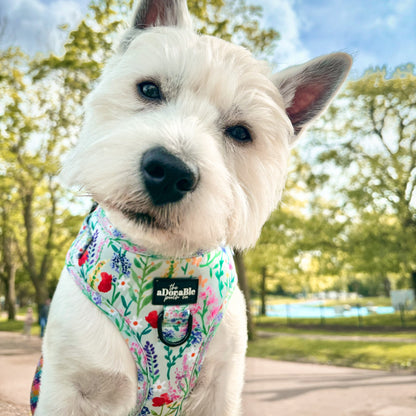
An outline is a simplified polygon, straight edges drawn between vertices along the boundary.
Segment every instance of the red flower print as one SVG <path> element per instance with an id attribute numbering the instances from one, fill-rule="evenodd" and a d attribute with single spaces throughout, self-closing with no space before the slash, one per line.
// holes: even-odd
<path id="1" fill-rule="evenodd" d="M 152 328 L 157 328 L 158 315 L 157 311 L 151 311 L 145 318 L 146 321 L 150 324 Z"/>
<path id="2" fill-rule="evenodd" d="M 170 399 L 167 393 L 165 393 L 158 397 L 153 398 L 152 403 L 154 407 L 158 407 L 163 406 L 163 405 L 172 403 L 173 400 Z"/>
<path id="3" fill-rule="evenodd" d="M 102 272 L 101 274 L 101 278 L 102 278 L 100 283 L 98 286 L 98 290 L 101 292 L 107 292 L 111 290 L 112 284 L 112 275 L 109 274 L 105 272 Z"/>
<path id="4" fill-rule="evenodd" d="M 78 260 L 78 265 L 81 266 L 87 261 L 88 256 L 88 252 L 87 250 L 83 252 L 81 256 Z"/>

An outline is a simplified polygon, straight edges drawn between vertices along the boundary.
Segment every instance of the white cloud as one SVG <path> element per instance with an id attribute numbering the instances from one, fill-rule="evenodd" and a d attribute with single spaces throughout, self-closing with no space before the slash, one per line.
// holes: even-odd
<path id="1" fill-rule="evenodd" d="M 52 51 L 59 54 L 62 50 L 63 44 L 66 38 L 67 34 L 57 28 L 62 24 L 69 24 L 71 28 L 75 27 L 85 14 L 87 0 L 0 0 L 0 24 L 5 26 L 4 34 L 0 41 L 1 46 L 18 45 L 27 53 L 33 54 L 39 51 L 45 52 Z M 310 54 L 300 40 L 300 22 L 294 11 L 294 0 L 266 0 L 262 2 L 264 10 L 264 21 L 266 25 L 274 28 L 279 31 L 281 37 L 277 44 L 276 53 L 273 60 L 279 70 L 288 66 L 300 63 L 310 59 Z"/>
<path id="2" fill-rule="evenodd" d="M 3 29 L 3 33 L 1 41 L 1 45 L 19 45 L 26 53 L 33 54 L 39 51 L 46 52 L 51 50 L 58 54 L 61 50 L 66 37 L 66 33 L 58 29 L 58 25 L 67 24 L 72 28 L 77 25 L 83 16 L 83 7 L 79 1 L 69 0 L 53 0 L 46 4 L 40 0 L 15 0 L 13 1 L 2 1 L 0 12 L 0 21 Z"/>
<path id="3" fill-rule="evenodd" d="M 276 52 L 274 60 L 279 70 L 289 66 L 301 63 L 311 58 L 310 53 L 301 42 L 300 35 L 300 28 L 302 23 L 294 11 L 294 0 L 266 0 L 262 2 L 265 24 L 272 27 L 280 33 L 280 39 L 277 44 Z"/>

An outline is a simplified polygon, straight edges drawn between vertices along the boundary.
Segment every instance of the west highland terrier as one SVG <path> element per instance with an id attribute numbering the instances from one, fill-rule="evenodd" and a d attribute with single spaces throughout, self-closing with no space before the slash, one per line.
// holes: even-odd
<path id="1" fill-rule="evenodd" d="M 41 391 L 32 401 L 36 416 L 113 416 L 143 415 L 240 416 L 246 344 L 245 302 L 239 289 L 230 247 L 244 250 L 255 243 L 263 225 L 280 199 L 284 185 L 290 148 L 308 124 L 324 110 L 343 82 L 351 66 L 351 58 L 342 52 L 324 56 L 276 74 L 263 62 L 258 61 L 245 49 L 210 36 L 202 36 L 194 33 L 185 0 L 144 0 L 139 4 L 132 28 L 127 31 L 116 54 L 108 63 L 97 86 L 86 100 L 84 123 L 79 142 L 63 166 L 62 177 L 67 184 L 80 186 L 100 204 L 86 219 L 69 252 L 52 304 L 43 347 L 43 359 L 33 388 Z"/>

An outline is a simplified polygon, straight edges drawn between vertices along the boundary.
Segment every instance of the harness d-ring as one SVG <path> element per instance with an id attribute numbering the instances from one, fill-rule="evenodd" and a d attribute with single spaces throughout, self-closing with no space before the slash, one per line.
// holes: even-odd
<path id="1" fill-rule="evenodd" d="M 173 342 L 166 339 L 165 339 L 162 328 L 164 317 L 164 312 L 162 309 L 162 311 L 158 316 L 157 327 L 158 331 L 158 335 L 161 341 L 166 345 L 171 347 L 175 347 L 181 345 L 187 341 L 190 336 L 192 331 L 193 319 L 192 315 L 190 312 L 188 319 L 188 324 L 187 331 L 185 335 L 181 340 Z"/>

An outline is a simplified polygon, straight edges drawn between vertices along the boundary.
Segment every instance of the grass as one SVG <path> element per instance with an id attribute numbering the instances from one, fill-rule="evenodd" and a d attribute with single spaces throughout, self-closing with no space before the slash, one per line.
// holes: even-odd
<path id="1" fill-rule="evenodd" d="M 15 320 L 11 321 L 0 319 L 0 331 L 19 332 L 23 332 L 24 322 Z"/>
<path id="2" fill-rule="evenodd" d="M 16 317 L 18 318 L 18 319 L 10 321 L 5 317 L 0 317 L 0 331 L 17 332 L 22 332 L 23 334 L 24 322 L 24 315 L 23 315 L 19 313 Z M 40 334 L 40 326 L 37 324 L 33 324 L 31 330 L 31 335 L 35 336 L 39 336 Z M 36 322 L 36 315 L 34 318 Z"/>
<path id="3" fill-rule="evenodd" d="M 365 337 L 384 337 L 390 339 L 401 338 L 411 339 L 416 338 L 416 311 L 406 311 L 405 318 L 406 328 L 401 328 L 400 313 L 384 315 L 371 315 L 363 317 L 359 329 L 357 317 L 349 318 L 336 318 L 326 319 L 323 326 L 320 319 L 289 319 L 289 326 L 286 318 L 266 317 L 255 317 L 256 328 L 263 331 L 285 333 L 277 337 L 260 338 L 249 343 L 248 355 L 258 357 L 290 361 L 307 362 L 381 370 L 408 369 L 416 370 L 416 349 L 415 344 L 401 342 L 397 339 L 398 342 L 366 341 Z M 304 334 L 345 336 L 358 335 L 364 338 L 360 341 L 321 339 L 307 339 L 295 336 Z"/>
<path id="4" fill-rule="evenodd" d="M 339 330 L 334 330 L 330 328 L 320 327 L 301 328 L 284 326 L 257 325 L 256 329 L 266 332 L 271 332 L 269 333 L 278 332 L 279 334 L 296 335 L 310 334 L 313 335 L 325 335 L 348 336 L 357 336 L 366 337 L 366 336 L 374 338 L 379 337 L 395 339 L 396 338 L 416 339 L 416 332 L 408 332 L 400 331 L 388 332 L 380 330 L 366 331 L 365 329 Z"/>
<path id="5" fill-rule="evenodd" d="M 248 356 L 290 361 L 319 363 L 324 364 L 383 370 L 406 369 L 416 369 L 415 344 L 376 342 L 342 341 L 303 339 L 292 336 L 278 336 L 280 337 L 264 338 L 249 342 L 248 352 Z"/>

